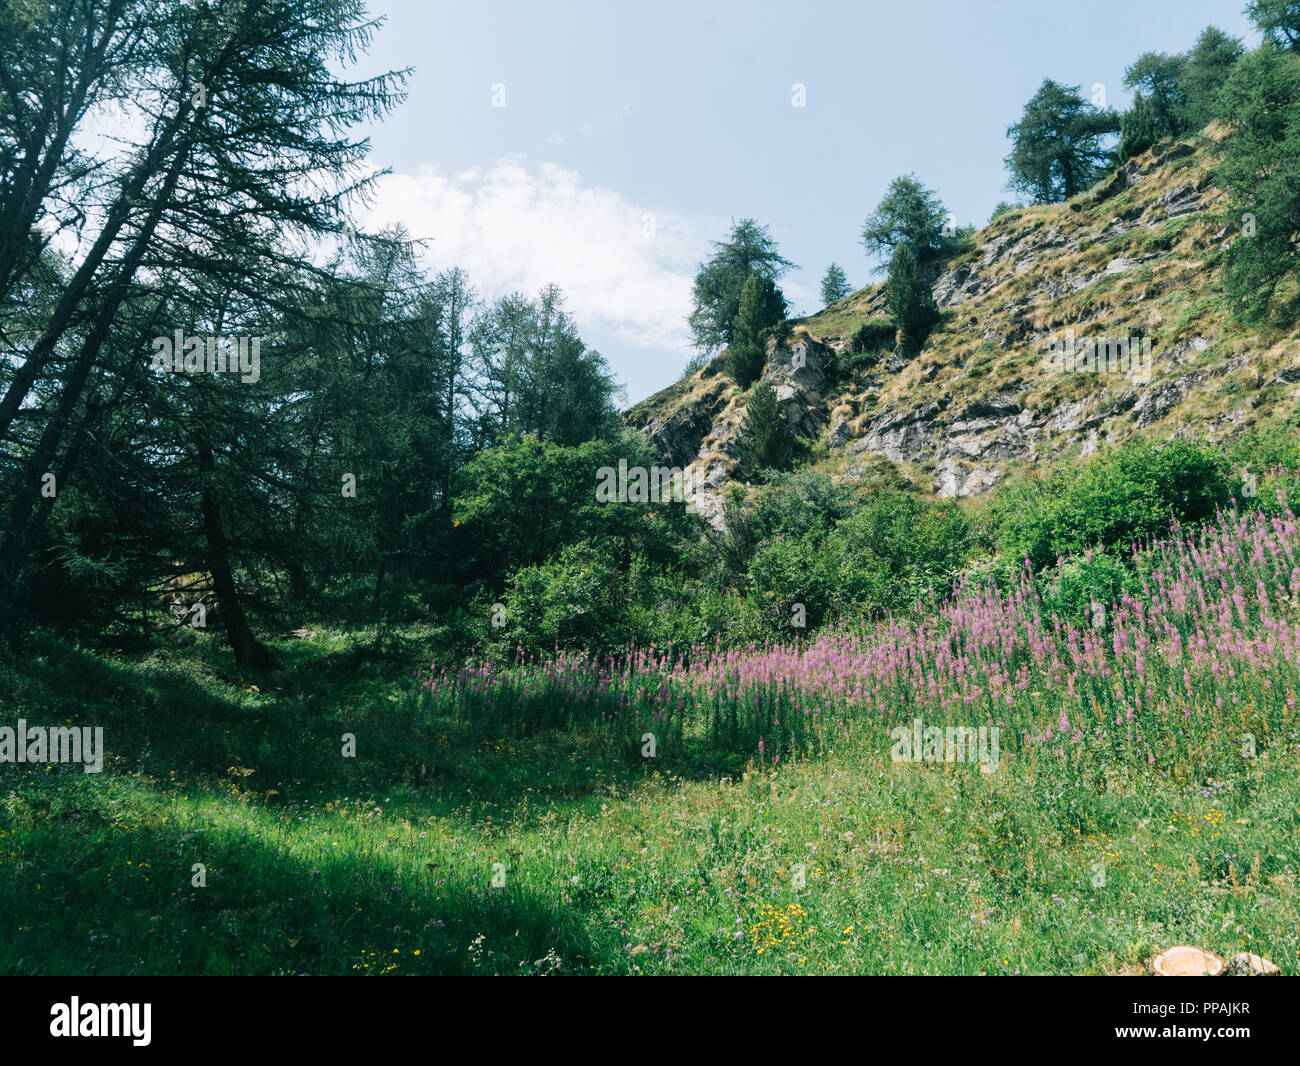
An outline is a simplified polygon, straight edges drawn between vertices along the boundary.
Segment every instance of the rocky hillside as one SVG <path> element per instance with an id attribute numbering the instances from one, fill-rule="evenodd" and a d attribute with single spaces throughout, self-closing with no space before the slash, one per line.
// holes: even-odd
<path id="1" fill-rule="evenodd" d="M 1256 334 L 1228 325 L 1217 263 L 1231 236 L 1219 217 L 1223 199 L 1209 176 L 1212 128 L 1195 141 L 1161 143 L 1068 203 L 1019 209 L 999 216 L 942 268 L 932 288 L 944 318 L 919 353 L 905 359 L 897 350 L 874 351 L 853 339 L 862 324 L 888 315 L 881 285 L 870 286 L 796 323 L 788 341 L 770 343 L 765 379 L 775 386 L 788 420 L 820 465 L 842 478 L 858 478 L 869 466 L 892 465 L 899 479 L 943 498 L 981 494 L 1019 468 L 1091 453 L 1101 445 L 1139 434 L 1223 441 L 1267 415 L 1288 411 L 1300 400 L 1300 330 Z M 722 492 L 735 473 L 737 435 L 747 396 L 726 376 L 723 358 L 633 407 L 625 419 L 648 435 L 667 464 L 692 468 L 702 479 L 701 507 L 716 523 Z M 1077 348 L 1087 338 L 1100 342 L 1102 371 L 1050 363 L 1053 346 Z M 1128 366 L 1108 365 L 1106 342 L 1133 338 Z"/>

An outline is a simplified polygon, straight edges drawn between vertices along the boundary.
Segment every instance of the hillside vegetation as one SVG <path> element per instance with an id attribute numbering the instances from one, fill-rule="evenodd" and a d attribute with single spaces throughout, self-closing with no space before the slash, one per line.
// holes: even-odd
<path id="1" fill-rule="evenodd" d="M 25 973 L 534 974 L 595 973 L 1138 973 L 1152 952 L 1173 942 L 1267 955 L 1289 973 L 1300 967 L 1298 817 L 1300 646 L 1300 534 L 1293 516 L 1254 513 L 1180 535 L 1135 559 L 1135 587 L 1084 626 L 1062 621 L 1027 583 L 1008 595 L 972 586 L 930 620 L 733 653 L 632 651 L 617 658 L 570 657 L 508 669 L 428 667 L 400 684 L 372 668 L 357 674 L 338 636 L 277 645 L 289 672 L 264 687 L 223 680 L 223 656 L 157 654 L 144 661 L 82 650 L 38 634 L 27 663 L 0 670 L 6 709 L 106 725 L 113 754 L 102 777 L 71 768 L 18 768 L 0 811 L 0 891 L 11 927 L 0 948 L 0 970 Z M 896 757 L 915 726 L 996 729 L 950 760 L 938 739 Z M 342 735 L 356 736 L 357 758 L 340 758 Z"/>
<path id="2" fill-rule="evenodd" d="M 1223 215 L 1225 197 L 1211 184 L 1211 146 L 1222 131 L 1212 126 L 1202 138 L 1159 143 L 1071 201 L 1009 210 L 966 239 L 967 247 L 942 265 L 932 286 L 944 317 L 918 353 L 904 360 L 896 357 L 882 284 L 870 286 L 805 319 L 792 320 L 790 339 L 770 342 L 765 378 L 778 388 L 790 426 L 826 453 L 822 468 L 851 478 L 865 458 L 884 456 L 916 489 L 942 497 L 979 494 L 1030 464 L 1048 466 L 1134 437 L 1228 442 L 1266 421 L 1285 419 L 1300 401 L 1300 328 L 1234 324 L 1218 276 L 1222 252 L 1237 236 Z M 701 371 L 629 409 L 626 420 L 649 433 L 664 460 L 699 470 L 710 514 L 735 474 L 736 438 L 748 394 L 724 377 L 717 359 Z M 1076 339 L 1128 339 L 1149 343 L 1149 366 L 1124 373 L 1053 372 L 1044 366 L 1052 342 L 1063 343 L 1068 329 Z M 866 350 L 854 341 L 865 326 Z"/>
<path id="3" fill-rule="evenodd" d="M 1300 8 L 1290 0 L 1251 0 L 1257 49 L 1209 26 L 1186 54 L 1143 53 L 1124 73 L 1133 104 L 1121 114 L 1047 78 L 1007 129 L 1009 186 L 1028 203 L 998 206 L 984 228 L 961 225 L 915 174 L 892 179 L 860 231 L 881 283 L 854 290 L 840 264 L 826 267 L 823 310 L 793 321 L 779 281 L 794 266 L 756 219 L 737 219 L 699 265 L 685 318 L 698 351 L 682 381 L 620 413 L 620 387 L 555 284 L 485 299 L 461 267 L 425 268 L 427 243 L 398 226 L 361 233 L 345 209 L 375 191 L 370 127 L 402 102 L 410 70 L 344 80 L 382 25 L 354 1 L 51 0 L 0 5 L 0 973 L 23 974 L 1131 974 L 1171 944 L 1253 954 L 1300 973 L 1300 334 Z"/>

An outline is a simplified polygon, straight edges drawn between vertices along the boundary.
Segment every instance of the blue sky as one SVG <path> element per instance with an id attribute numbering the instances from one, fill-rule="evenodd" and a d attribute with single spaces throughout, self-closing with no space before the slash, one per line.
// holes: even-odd
<path id="1" fill-rule="evenodd" d="M 432 269 L 461 264 L 486 298 L 559 283 L 588 343 L 602 352 L 634 402 L 675 380 L 692 352 L 685 323 L 694 268 L 733 218 L 752 217 L 769 226 L 783 253 L 798 265 L 781 283 L 797 313 L 814 312 L 821 273 L 834 259 L 857 287 L 872 279 L 857 234 L 893 177 L 911 171 L 936 190 L 960 224 L 983 224 L 1005 191 L 1006 129 L 1044 78 L 1105 90 L 1108 106 L 1127 106 L 1122 70 L 1142 51 L 1184 51 L 1208 23 L 1257 44 L 1239 0 L 1034 2 L 738 3 L 447 2 L 371 0 L 371 12 L 387 18 L 359 72 L 414 66 L 406 102 L 370 131 L 373 165 L 393 170 L 361 217 L 371 225 L 402 222 L 414 236 L 430 239 L 424 261 Z M 795 83 L 804 86 L 806 107 L 793 107 Z"/>

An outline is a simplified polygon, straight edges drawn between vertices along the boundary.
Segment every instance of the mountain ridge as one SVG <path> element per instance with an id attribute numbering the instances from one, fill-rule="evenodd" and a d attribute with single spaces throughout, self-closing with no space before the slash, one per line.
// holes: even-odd
<path id="1" fill-rule="evenodd" d="M 883 284 L 870 285 L 787 327 L 787 337 L 770 340 L 762 380 L 774 386 L 790 426 L 811 451 L 814 461 L 840 478 L 860 479 L 870 463 L 890 467 L 901 482 L 940 498 L 977 496 L 1005 480 L 1014 468 L 1046 466 L 1138 435 L 1225 441 L 1266 417 L 1260 408 L 1286 412 L 1300 403 L 1300 330 L 1266 327 L 1250 332 L 1230 323 L 1217 265 L 1234 236 L 1222 215 L 1224 196 L 1212 181 L 1212 155 L 1223 129 L 1213 124 L 1195 138 L 1161 142 L 1067 202 L 1013 209 L 992 219 L 937 271 L 931 288 L 944 319 L 913 356 L 883 345 L 855 352 L 854 335 L 863 325 L 888 316 Z M 698 480 L 697 506 L 718 526 L 722 495 L 737 478 L 736 440 L 750 390 L 740 390 L 725 374 L 725 351 L 698 371 L 626 410 L 624 422 L 646 434 L 662 460 L 687 469 Z M 1131 339 L 1138 353 L 1124 371 L 1112 362 L 1100 371 L 1062 369 L 1058 355 L 1067 343 Z"/>

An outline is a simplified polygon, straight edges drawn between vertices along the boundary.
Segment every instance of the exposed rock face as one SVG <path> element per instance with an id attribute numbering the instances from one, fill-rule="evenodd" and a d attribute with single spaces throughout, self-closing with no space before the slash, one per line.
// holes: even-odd
<path id="1" fill-rule="evenodd" d="M 713 429 L 715 419 L 726 403 L 725 393 L 728 382 L 725 378 L 715 378 L 711 386 L 700 395 L 672 411 L 667 417 L 654 417 L 641 424 L 633 423 L 649 437 L 660 457 L 670 465 L 685 467 L 698 457 L 701 444 Z"/>
<path id="2" fill-rule="evenodd" d="M 828 391 L 834 383 L 827 371 L 832 364 L 834 353 L 830 347 L 807 336 L 799 336 L 781 344 L 769 341 L 767 360 L 762 379 L 773 386 L 790 427 L 800 437 L 815 438 L 826 425 L 828 419 L 825 403 Z"/>
<path id="3" fill-rule="evenodd" d="M 723 492 L 731 480 L 737 456 L 736 440 L 744 415 L 745 393 L 741 393 L 721 371 L 722 361 L 715 359 L 699 374 L 699 387 L 691 390 L 666 414 L 643 414 L 635 408 L 630 412 L 627 421 L 647 434 L 662 460 L 689 471 L 695 483 L 694 506 L 713 525 L 720 528 Z M 782 410 L 794 434 L 815 439 L 829 422 L 828 391 L 835 383 L 830 373 L 835 353 L 831 347 L 806 335 L 799 335 L 784 341 L 769 340 L 762 380 L 774 388 Z"/>
<path id="4" fill-rule="evenodd" d="M 879 456 L 904 467 L 898 474 L 915 481 L 919 466 L 937 497 L 976 496 L 1002 481 L 1012 468 L 1069 455 L 1083 456 L 1133 435 L 1222 439 L 1253 423 L 1265 389 L 1269 406 L 1300 403 L 1300 328 L 1265 351 L 1243 343 L 1217 310 L 1186 317 L 1208 276 L 1204 255 L 1227 246 L 1232 236 L 1205 212 L 1219 201 L 1200 147 L 1168 141 L 1152 148 L 1070 203 L 1020 209 L 991 223 L 933 279 L 932 294 L 946 316 L 919 353 L 880 352 L 853 370 L 843 369 L 855 332 L 863 323 L 888 313 L 882 285 L 870 287 L 814 317 L 796 322 L 790 340 L 770 343 L 763 379 L 774 387 L 783 413 L 795 434 L 853 456 Z M 717 522 L 723 493 L 732 477 L 746 396 L 730 380 L 719 357 L 700 373 L 629 411 L 628 421 L 646 432 L 665 461 L 694 469 L 706 488 L 700 506 Z M 1085 338 L 1111 354 L 1114 342 L 1138 341 L 1136 361 L 1054 364 L 1048 353 L 1077 352 Z"/>
<path id="5" fill-rule="evenodd" d="M 899 412 L 887 411 L 869 421 L 862 436 L 848 445 L 848 450 L 854 454 L 866 451 L 878 453 L 896 462 L 916 460 L 936 444 L 935 422 L 940 410 L 939 403 L 930 403 L 916 410 Z"/>
<path id="6" fill-rule="evenodd" d="M 938 463 L 934 471 L 933 484 L 935 495 L 940 498 L 978 495 L 996 483 L 1000 476 L 998 471 L 948 458 Z"/>

